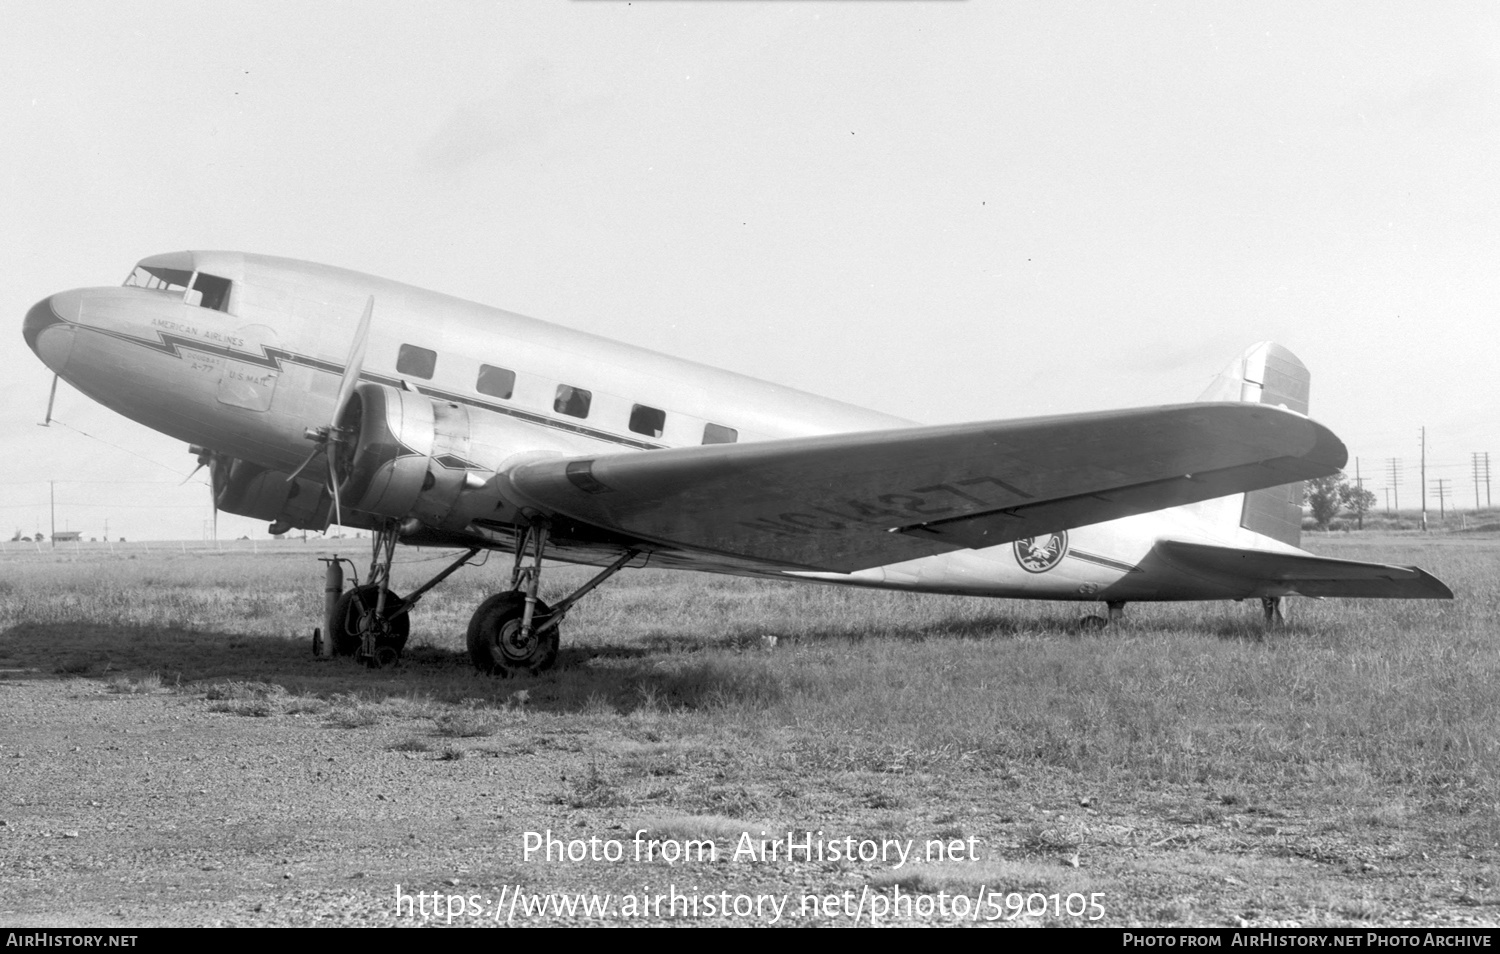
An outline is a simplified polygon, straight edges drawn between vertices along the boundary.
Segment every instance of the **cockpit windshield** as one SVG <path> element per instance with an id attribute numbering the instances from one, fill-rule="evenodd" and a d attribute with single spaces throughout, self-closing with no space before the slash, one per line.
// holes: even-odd
<path id="1" fill-rule="evenodd" d="M 124 283 L 124 287 L 140 287 L 150 289 L 159 289 L 180 293 L 185 292 L 190 285 L 193 273 L 189 271 L 153 266 L 137 265 Z"/>
<path id="2" fill-rule="evenodd" d="M 220 311 L 228 311 L 231 283 L 229 279 L 204 273 L 155 265 L 140 264 L 135 267 L 123 284 L 127 287 L 137 287 L 162 291 L 182 298 L 188 304 Z"/>

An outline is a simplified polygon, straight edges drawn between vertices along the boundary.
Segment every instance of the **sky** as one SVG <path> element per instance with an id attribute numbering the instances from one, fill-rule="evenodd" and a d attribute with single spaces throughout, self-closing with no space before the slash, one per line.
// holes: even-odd
<path id="1" fill-rule="evenodd" d="M 0 40 L 0 276 L 1 345 L 10 397 L 0 409 L 0 537 L 49 530 L 49 489 L 57 496 L 57 528 L 132 539 L 201 539 L 211 515 L 208 492 L 186 449 L 60 385 L 52 427 L 40 428 L 52 375 L 23 344 L 20 324 L 29 305 L 60 289 L 121 283 L 136 259 L 167 250 L 221 248 L 288 256 L 370 272 L 917 420 L 937 423 L 1189 402 L 1245 347 L 1268 338 L 1291 348 L 1312 370 L 1311 414 L 1343 438 L 1368 487 L 1382 497 L 1392 457 L 1401 460 L 1401 505 L 1419 500 L 1420 431 L 1426 427 L 1431 510 L 1441 477 L 1461 507 L 1473 506 L 1472 453 L 1489 452 L 1500 491 L 1500 348 L 1490 330 L 1500 299 L 1500 7 L 1491 3 L 631 2 L 32 2 L 8 0 Z M 265 523 L 221 515 L 219 536 L 265 535 Z"/>

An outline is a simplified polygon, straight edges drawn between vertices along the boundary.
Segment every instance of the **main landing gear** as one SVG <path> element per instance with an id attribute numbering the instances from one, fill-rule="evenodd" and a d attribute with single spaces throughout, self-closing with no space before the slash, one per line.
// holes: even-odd
<path id="1" fill-rule="evenodd" d="M 411 610 L 426 593 L 472 559 L 480 550 L 473 547 L 434 577 L 404 598 L 389 589 L 390 568 L 399 534 L 397 523 L 388 522 L 377 527 L 373 536 L 371 564 L 366 583 L 360 585 L 352 561 L 335 556 L 322 560 L 327 566 L 325 589 L 325 629 L 314 630 L 314 649 L 319 656 L 353 656 L 374 669 L 398 662 L 409 635 Z M 343 565 L 349 563 L 355 586 L 343 592 Z"/>
<path id="2" fill-rule="evenodd" d="M 504 676 L 534 674 L 551 667 L 556 661 L 560 637 L 559 626 L 567 611 L 579 600 L 637 556 L 639 551 L 629 550 L 556 606 L 550 606 L 537 597 L 548 530 L 546 521 L 537 521 L 522 530 L 516 544 L 510 589 L 493 595 L 480 604 L 468 626 L 467 645 L 471 660 L 480 672 Z M 525 565 L 529 550 L 532 560 L 531 566 Z"/>
<path id="3" fill-rule="evenodd" d="M 1079 620 L 1079 628 L 1084 631 L 1100 631 L 1123 620 L 1125 601 L 1114 601 L 1106 603 L 1109 617 L 1094 615 L 1086 616 Z M 1282 597 L 1262 597 L 1261 601 L 1265 618 L 1266 629 L 1274 629 L 1286 624 L 1288 605 Z"/>
<path id="4" fill-rule="evenodd" d="M 537 597 L 549 527 L 543 519 L 519 530 L 509 590 L 492 595 L 480 604 L 468 625 L 467 646 L 470 658 L 480 672 L 504 676 L 538 673 L 555 665 L 560 641 L 559 623 L 574 604 L 640 554 L 632 548 L 554 607 Z M 399 535 L 399 523 L 390 520 L 376 528 L 368 581 L 343 591 L 343 564 L 348 564 L 353 575 L 353 562 L 336 556 L 323 560 L 327 566 L 325 590 L 325 628 L 314 631 L 314 647 L 319 656 L 351 655 L 374 668 L 397 663 L 409 635 L 410 613 L 422 596 L 472 559 L 480 550 L 473 547 L 430 580 L 403 598 L 389 588 L 391 562 Z"/>
<path id="5" fill-rule="evenodd" d="M 1282 597 L 1262 597 L 1261 601 L 1264 613 L 1266 629 L 1277 628 L 1285 624 L 1289 607 Z"/>

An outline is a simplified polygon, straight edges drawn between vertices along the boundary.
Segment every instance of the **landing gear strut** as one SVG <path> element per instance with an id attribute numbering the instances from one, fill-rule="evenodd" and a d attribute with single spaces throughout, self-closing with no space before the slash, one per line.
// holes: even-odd
<path id="1" fill-rule="evenodd" d="M 481 672 L 500 675 L 533 674 L 554 666 L 558 654 L 560 622 L 575 603 L 639 555 L 639 550 L 630 549 L 567 597 L 551 607 L 537 596 L 550 526 L 543 518 L 519 529 L 509 590 L 489 596 L 477 609 L 468 626 L 467 645 L 472 662 Z M 403 598 L 389 588 L 391 562 L 402 528 L 398 521 L 386 521 L 375 526 L 370 568 L 366 583 L 360 584 L 352 561 L 334 556 L 323 561 L 329 565 L 325 585 L 325 626 L 314 631 L 314 650 L 320 655 L 352 655 L 373 668 L 397 663 L 409 635 L 410 613 L 422 596 L 476 556 L 481 548 L 471 548 L 433 578 Z M 352 589 L 343 591 L 344 563 L 355 580 Z"/>
<path id="2" fill-rule="evenodd" d="M 1267 628 L 1275 628 L 1286 623 L 1286 612 L 1284 608 L 1284 600 L 1280 597 L 1263 597 L 1261 600 L 1265 618 L 1265 624 Z"/>
<path id="3" fill-rule="evenodd" d="M 345 607 L 341 615 L 335 606 L 335 623 L 343 623 L 334 629 L 335 651 L 340 651 L 340 642 L 369 667 L 378 668 L 396 663 L 409 635 L 409 621 L 406 604 L 388 588 L 390 569 L 398 536 L 395 523 L 388 521 L 377 526 L 373 536 L 371 565 L 366 585 L 356 587 L 339 600 Z"/>
<path id="4" fill-rule="evenodd" d="M 472 662 L 480 672 L 503 676 L 536 674 L 555 665 L 560 637 L 559 625 L 567 612 L 576 602 L 639 555 L 637 550 L 629 550 L 572 594 L 551 607 L 537 597 L 549 527 L 544 520 L 539 520 L 522 530 L 516 546 L 510 589 L 489 597 L 477 609 L 468 626 L 467 644 Z M 525 564 L 529 550 L 532 560 L 530 567 Z"/>

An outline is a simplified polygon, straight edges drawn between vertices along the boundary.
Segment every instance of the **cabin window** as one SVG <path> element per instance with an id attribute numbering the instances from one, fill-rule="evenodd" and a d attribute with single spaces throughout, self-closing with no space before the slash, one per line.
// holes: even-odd
<path id="1" fill-rule="evenodd" d="M 629 429 L 634 432 L 652 437 L 660 437 L 663 432 L 665 420 L 665 412 L 659 409 L 637 404 L 633 405 L 629 421 Z"/>
<path id="2" fill-rule="evenodd" d="M 406 344 L 402 344 L 399 350 L 397 364 L 397 373 L 425 379 L 430 379 L 433 375 L 435 368 L 436 355 L 435 351 Z"/>
<path id="3" fill-rule="evenodd" d="M 507 369 L 481 364 L 475 388 L 481 393 L 491 396 L 504 399 L 511 399 L 514 390 L 515 373 Z"/>
<path id="4" fill-rule="evenodd" d="M 737 443 L 738 433 L 736 429 L 708 422 L 705 427 L 702 444 L 714 444 Z"/>
<path id="5" fill-rule="evenodd" d="M 563 384 L 558 386 L 554 403 L 554 410 L 559 413 L 580 418 L 587 418 L 591 402 L 591 391 Z"/>

